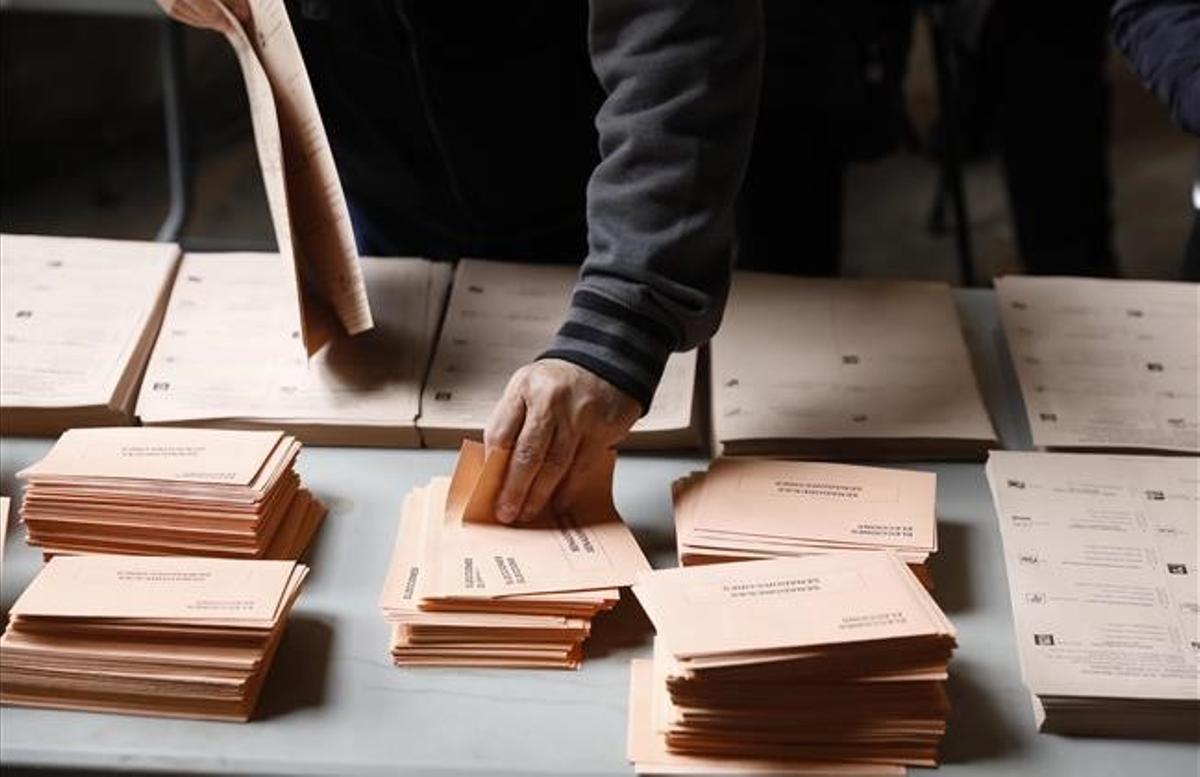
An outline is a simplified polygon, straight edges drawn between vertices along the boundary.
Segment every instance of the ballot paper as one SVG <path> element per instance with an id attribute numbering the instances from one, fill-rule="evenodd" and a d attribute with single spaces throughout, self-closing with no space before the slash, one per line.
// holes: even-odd
<path id="1" fill-rule="evenodd" d="M 0 234 L 0 407 L 0 433 L 9 434 L 55 435 L 69 427 L 130 424 L 134 397 L 165 307 L 166 299 L 179 256 L 179 248 L 173 244 Z"/>
<path id="2" fill-rule="evenodd" d="M 1089 454 L 993 452 L 986 467 L 1002 535 L 1023 681 L 1033 697 L 1038 726 L 1043 731 L 1096 735 L 1200 738 L 1200 640 L 1198 633 L 1200 550 L 1200 463 L 1197 459 Z"/>
<path id="3" fill-rule="evenodd" d="M 291 608 L 308 570 L 295 562 L 196 558 L 93 555 L 50 559 L 12 607 L 10 624 L 0 640 L 0 704 L 162 716 L 248 720 L 252 715 Z"/>
<path id="4" fill-rule="evenodd" d="M 935 504 L 937 475 L 927 472 L 815 462 L 760 459 L 718 459 L 708 469 L 677 481 L 673 488 L 677 542 L 681 565 L 825 553 L 841 549 L 892 550 L 927 586 L 933 583 L 925 562 L 937 549 Z"/>
<path id="5" fill-rule="evenodd" d="M 1079 278 L 1006 276 L 995 281 L 1008 346 L 1018 378 L 1034 445 L 1046 449 L 1118 449 L 1200 453 L 1200 285 L 1193 283 Z"/>
<path id="6" fill-rule="evenodd" d="M 571 266 L 518 264 L 467 259 L 459 261 L 442 329 L 424 391 L 421 417 L 417 423 L 428 447 L 457 447 L 464 436 L 478 440 L 512 373 L 547 349 L 567 311 L 579 268 Z M 698 413 L 703 409 L 693 396 L 697 378 L 697 357 L 695 351 L 670 356 L 650 409 L 634 426 L 624 447 L 657 449 L 696 448 L 701 444 Z"/>
<path id="7" fill-rule="evenodd" d="M 293 468 L 301 447 L 295 439 L 278 431 L 247 431 L 143 427 L 68 430 L 41 460 L 17 474 L 27 485 L 20 512 L 30 543 L 48 554 L 110 553 L 296 559 L 306 550 L 326 512 L 324 507 L 304 486 Z"/>
<path id="8" fill-rule="evenodd" d="M 714 450 L 725 455 L 781 455 L 814 458 L 980 458 L 996 437 L 975 380 L 950 288 L 942 283 L 805 279 L 746 272 L 735 273 L 722 327 L 711 343 Z"/>
<path id="9" fill-rule="evenodd" d="M 643 575 L 633 590 L 657 629 L 653 664 L 634 663 L 631 680 L 629 754 L 639 771 L 656 772 L 661 764 L 670 773 L 715 773 L 900 774 L 905 766 L 935 766 L 949 705 L 944 686 L 955 641 L 955 630 L 905 565 L 888 552 L 844 551 L 827 555 L 655 571 Z"/>
<path id="10" fill-rule="evenodd" d="M 300 332 L 300 340 L 310 354 L 318 350 L 329 334 L 322 305 L 332 310 L 346 334 L 356 334 L 372 328 L 371 309 L 360 270 L 351 223 L 334 161 L 300 51 L 283 0 L 158 0 L 160 6 L 175 19 L 221 32 L 233 48 L 245 82 L 261 171 L 282 263 L 290 272 L 285 272 L 286 299 L 295 301 L 286 332 Z M 309 298 L 305 292 L 312 291 L 320 301 Z"/>
<path id="11" fill-rule="evenodd" d="M 422 381 L 429 361 L 450 278 L 450 266 L 417 259 L 363 257 L 362 268 L 377 316 L 373 331 L 353 336 L 336 335 L 308 360 L 297 350 L 282 323 L 289 314 L 289 301 L 278 294 L 283 272 L 276 255 L 256 253 L 190 254 L 184 257 L 137 403 L 137 414 L 143 423 L 240 428 L 284 428 L 307 444 L 421 446 L 416 427 Z"/>
<path id="12" fill-rule="evenodd" d="M 590 633 L 592 619 L 618 602 L 619 589 L 650 568 L 628 529 L 612 509 L 608 493 L 596 501 L 597 513 L 580 512 L 567 527 L 549 518 L 526 528 L 497 525 L 488 513 L 502 467 L 484 459 L 480 445 L 465 442 L 453 479 L 439 478 L 407 494 L 392 559 L 379 604 L 384 617 L 392 626 L 391 654 L 396 665 L 577 668 L 582 660 L 582 644 Z M 604 468 L 598 468 L 593 493 L 612 487 Z"/>

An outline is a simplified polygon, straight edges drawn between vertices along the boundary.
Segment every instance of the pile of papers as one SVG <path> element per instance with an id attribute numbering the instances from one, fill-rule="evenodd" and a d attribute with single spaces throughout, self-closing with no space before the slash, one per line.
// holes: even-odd
<path id="1" fill-rule="evenodd" d="M 1036 723 L 1041 731 L 1067 734 L 1200 740 L 1200 585 L 1196 582 L 1200 564 L 1200 494 L 1197 490 L 1200 466 L 1195 458 L 1003 452 L 993 452 L 986 467 L 1001 531 L 1023 680 L 1032 697 Z"/>
<path id="2" fill-rule="evenodd" d="M 735 273 L 723 324 L 711 343 L 713 449 L 720 455 L 771 455 L 825 459 L 981 459 L 996 437 L 980 394 L 950 287 L 942 283 L 810 279 L 743 272 Z"/>
<path id="3" fill-rule="evenodd" d="M 704 472 L 694 473 L 672 484 L 679 561 L 682 566 L 785 556 L 802 556 L 844 550 L 889 550 L 906 563 L 926 586 L 932 589 L 932 577 L 926 561 L 938 549 L 935 508 L 936 474 L 929 472 L 823 463 L 753 459 L 718 459 Z"/>
<path id="4" fill-rule="evenodd" d="M 70 427 L 130 424 L 135 395 L 161 320 L 179 256 L 179 248 L 173 244 L 0 234 L 0 338 L 0 434 L 55 435 Z"/>
<path id="5" fill-rule="evenodd" d="M 577 669 L 582 659 L 582 644 L 589 634 L 593 617 L 617 604 L 620 587 L 628 585 L 650 567 L 632 534 L 611 506 L 611 460 L 598 464 L 587 499 L 589 510 L 549 516 L 530 525 L 504 526 L 492 520 L 491 505 L 507 466 L 507 457 L 498 454 L 484 460 L 482 445 L 466 442 L 452 479 L 439 478 L 407 495 L 395 549 L 380 602 L 381 611 L 392 627 L 391 655 L 397 665 Z"/>
<path id="6" fill-rule="evenodd" d="M 245 84 L 261 173 L 279 253 L 281 293 L 288 303 L 282 331 L 296 332 L 309 353 L 316 353 L 340 321 L 341 330 L 351 335 L 370 330 L 373 322 L 343 191 L 307 71 L 283 0 L 157 0 L 169 15 L 185 23 L 221 32 L 234 51 Z"/>
<path id="7" fill-rule="evenodd" d="M 492 262 L 466 259 L 458 264 L 442 330 L 424 392 L 419 427 L 427 447 L 456 448 L 464 437 L 480 439 L 489 417 L 513 373 L 547 349 L 568 308 L 579 267 Z M 697 375 L 697 355 L 693 352 L 673 354 L 668 361 L 658 389 L 648 412 L 636 423 L 623 446 L 629 448 L 658 449 L 695 448 L 701 446 L 700 403 L 693 398 Z"/>
<path id="8" fill-rule="evenodd" d="M 376 316 L 373 330 L 352 337 L 337 333 L 309 359 L 296 333 L 286 328 L 291 302 L 279 293 L 283 271 L 277 255 L 254 253 L 188 255 L 184 257 L 137 403 L 137 414 L 143 423 L 284 429 L 307 444 L 421 446 L 416 426 L 423 377 L 429 362 L 451 276 L 451 266 L 419 259 L 362 258 L 362 267 Z"/>
<path id="9" fill-rule="evenodd" d="M 633 590 L 657 630 L 653 661 L 634 660 L 631 678 L 629 756 L 641 773 L 795 773 L 902 774 L 904 766 L 935 766 L 949 705 L 944 686 L 955 641 L 954 629 L 906 566 L 889 553 L 845 553 L 658 571 L 643 575 Z"/>
<path id="10" fill-rule="evenodd" d="M 151 555 L 191 555 L 242 558 L 296 559 L 305 551 L 325 513 L 324 507 L 305 489 L 293 467 L 301 446 L 295 439 L 277 431 L 240 431 L 134 427 L 71 430 L 64 434 L 43 459 L 17 475 L 27 483 L 20 514 L 28 532 L 29 544 L 40 547 L 45 554 L 116 553 Z"/>
<path id="11" fill-rule="evenodd" d="M 1008 346 L 1019 381 L 1034 445 L 1040 448 L 1072 449 L 1141 450 L 1200 453 L 1200 392 L 1197 387 L 1200 368 L 1200 286 L 1194 283 L 1055 277 L 1006 276 L 995 281 Z"/>
<path id="12" fill-rule="evenodd" d="M 307 568 L 294 562 L 165 557 L 97 556 L 52 558 L 13 605 L 9 627 L 0 639 L 0 703 L 25 706 L 176 717 L 248 720 L 252 714 Z"/>

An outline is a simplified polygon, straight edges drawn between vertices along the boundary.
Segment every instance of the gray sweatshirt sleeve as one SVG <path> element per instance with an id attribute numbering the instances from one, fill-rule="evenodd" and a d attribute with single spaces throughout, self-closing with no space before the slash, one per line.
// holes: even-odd
<path id="1" fill-rule="evenodd" d="M 760 91 L 763 43 L 762 14 L 759 0 L 591 0 L 590 43 L 593 66 L 607 96 L 596 118 L 601 158 L 587 189 L 588 251 L 565 321 L 542 358 L 563 358 L 593 372 L 637 399 L 646 411 L 671 351 L 692 349 L 712 336 L 720 322 L 729 287 L 734 237 L 734 206 L 748 159 Z"/>

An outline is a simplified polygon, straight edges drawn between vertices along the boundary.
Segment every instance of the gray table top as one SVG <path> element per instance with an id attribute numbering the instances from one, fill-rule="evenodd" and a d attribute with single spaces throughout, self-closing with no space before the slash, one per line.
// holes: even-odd
<path id="1" fill-rule="evenodd" d="M 310 554 L 313 572 L 296 608 L 262 698 L 258 720 L 245 725 L 5 708 L 0 711 L 0 762 L 14 765 L 219 772 L 445 775 L 630 775 L 624 753 L 629 659 L 649 654 L 651 627 L 636 605 L 627 602 L 598 621 L 579 672 L 495 670 L 398 669 L 388 663 L 388 631 L 375 606 L 386 568 L 403 495 L 412 486 L 451 470 L 451 452 L 307 448 L 301 456 L 301 474 L 332 510 Z M 1176 775 L 1195 777 L 1200 771 L 1200 752 L 1194 745 L 1059 737 L 1036 733 L 1029 699 L 1020 681 L 999 535 L 981 465 L 933 463 L 908 465 L 937 472 L 940 552 L 934 561 L 938 599 L 959 630 L 960 644 L 949 685 L 955 706 L 944 748 L 944 775 Z M 672 479 L 703 464 L 700 458 L 623 455 L 616 471 L 617 503 L 656 567 L 673 565 L 673 535 L 668 485 Z M 989 293 L 962 292 L 962 310 L 981 383 L 1002 437 L 1010 448 L 1027 447 L 1028 439 Z M 6 609 L 36 571 L 40 556 L 24 545 L 14 525 L 0 595 Z M 48 440 L 0 440 L 0 493 L 16 494 L 15 472 L 48 450 Z"/>

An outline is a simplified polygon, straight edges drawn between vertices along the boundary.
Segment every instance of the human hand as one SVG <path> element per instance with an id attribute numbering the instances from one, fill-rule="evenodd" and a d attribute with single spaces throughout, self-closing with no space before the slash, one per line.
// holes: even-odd
<path id="1" fill-rule="evenodd" d="M 555 510 L 568 510 L 586 489 L 586 475 L 598 459 L 625 437 L 642 412 L 638 402 L 617 387 L 573 363 L 557 359 L 543 359 L 524 366 L 513 374 L 487 425 L 484 436 L 486 453 L 500 448 L 511 451 L 507 473 L 496 499 L 494 514 L 501 523 L 533 521 L 553 499 Z"/>

